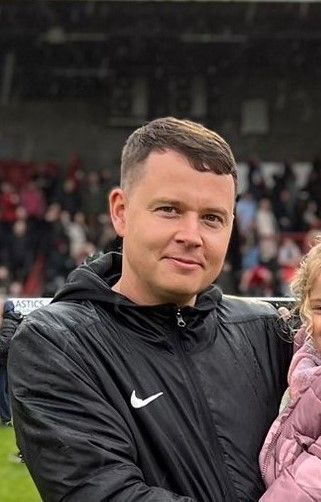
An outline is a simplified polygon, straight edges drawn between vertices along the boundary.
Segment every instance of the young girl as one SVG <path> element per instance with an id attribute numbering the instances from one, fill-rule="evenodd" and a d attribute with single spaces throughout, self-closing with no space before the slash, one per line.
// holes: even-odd
<path id="1" fill-rule="evenodd" d="M 301 263 L 292 283 L 292 289 L 297 301 L 300 317 L 303 324 L 295 337 L 294 348 L 295 353 L 290 366 L 288 377 L 289 388 L 287 392 L 288 400 L 283 410 L 272 425 L 260 454 L 260 465 L 262 474 L 267 490 L 260 500 L 262 502 L 283 502 L 287 500 L 291 502 L 321 502 L 321 497 L 321 238 L 307 254 Z"/>

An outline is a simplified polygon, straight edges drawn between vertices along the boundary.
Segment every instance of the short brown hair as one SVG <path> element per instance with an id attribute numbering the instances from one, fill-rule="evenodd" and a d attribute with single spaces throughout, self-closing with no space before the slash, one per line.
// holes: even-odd
<path id="1" fill-rule="evenodd" d="M 321 235 L 315 237 L 314 245 L 304 257 L 300 265 L 297 270 L 293 280 L 291 284 L 291 288 L 296 300 L 297 307 L 300 317 L 306 328 L 307 333 L 311 336 L 313 336 L 312 329 L 312 311 L 310 303 L 310 294 L 315 280 L 321 272 Z"/>
<path id="2" fill-rule="evenodd" d="M 140 167 L 152 151 L 162 152 L 168 149 L 176 151 L 186 157 L 194 169 L 203 172 L 209 171 L 218 174 L 230 174 L 234 177 L 235 188 L 237 188 L 237 178 L 236 163 L 230 147 L 224 139 L 215 132 L 208 129 L 202 125 L 188 120 L 182 120 L 170 117 L 156 119 L 137 129 L 129 136 L 122 150 L 121 171 L 121 187 L 126 190 L 133 185 L 141 173 Z"/>

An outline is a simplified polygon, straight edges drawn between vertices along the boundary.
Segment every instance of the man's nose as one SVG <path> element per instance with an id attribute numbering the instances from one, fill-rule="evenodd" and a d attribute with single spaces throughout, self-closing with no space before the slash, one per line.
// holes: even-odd
<path id="1" fill-rule="evenodd" d="M 176 241 L 180 243 L 184 243 L 185 245 L 198 247 L 202 245 L 202 241 L 200 223 L 198 216 L 191 214 L 186 214 L 181 217 L 179 221 L 177 231 L 175 237 Z"/>

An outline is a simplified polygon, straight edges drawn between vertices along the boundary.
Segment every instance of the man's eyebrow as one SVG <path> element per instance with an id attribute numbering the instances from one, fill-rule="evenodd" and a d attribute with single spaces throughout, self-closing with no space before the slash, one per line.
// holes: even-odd
<path id="1" fill-rule="evenodd" d="M 205 209 L 204 207 L 204 212 L 215 213 L 219 213 L 228 215 L 229 213 L 225 208 L 219 207 L 206 207 Z"/>
<path id="2" fill-rule="evenodd" d="M 163 203 L 175 205 L 182 205 L 182 202 L 178 200 L 176 200 L 172 198 L 162 197 L 160 197 L 153 200 L 153 204 L 157 204 L 162 203 L 163 205 Z"/>

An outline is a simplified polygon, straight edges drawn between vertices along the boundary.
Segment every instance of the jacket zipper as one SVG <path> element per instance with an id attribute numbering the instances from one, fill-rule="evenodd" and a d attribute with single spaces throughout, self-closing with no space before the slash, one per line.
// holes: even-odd
<path id="1" fill-rule="evenodd" d="M 198 390 L 195 385 L 195 381 L 198 381 L 197 375 L 191 371 L 190 366 L 194 364 L 186 355 L 181 343 L 180 330 L 183 330 L 187 325 L 182 315 L 180 307 L 178 307 L 176 311 L 176 322 L 179 329 L 175 337 L 175 344 L 178 353 L 182 361 L 185 370 L 197 400 L 199 409 L 205 423 L 210 422 L 209 426 L 208 437 L 211 439 L 210 444 L 214 444 L 212 448 L 212 459 L 214 464 L 217 468 L 218 477 L 222 476 L 224 481 L 222 483 L 221 487 L 224 497 L 224 502 L 235 502 L 239 499 L 236 496 L 233 485 L 231 486 L 232 482 L 229 477 L 226 464 L 224 469 L 220 468 L 220 463 L 224 464 L 223 450 L 219 442 L 216 431 L 216 428 L 211 417 L 209 417 L 210 412 L 206 407 L 206 397 L 202 394 L 201 385 L 200 385 Z M 203 400 L 198 396 L 203 395 Z M 220 453 L 217 455 L 217 451 Z"/>
<path id="2" fill-rule="evenodd" d="M 177 323 L 178 327 L 183 328 L 187 327 L 186 326 L 186 323 L 183 318 L 181 312 L 180 308 L 178 308 L 176 314 Z"/>

